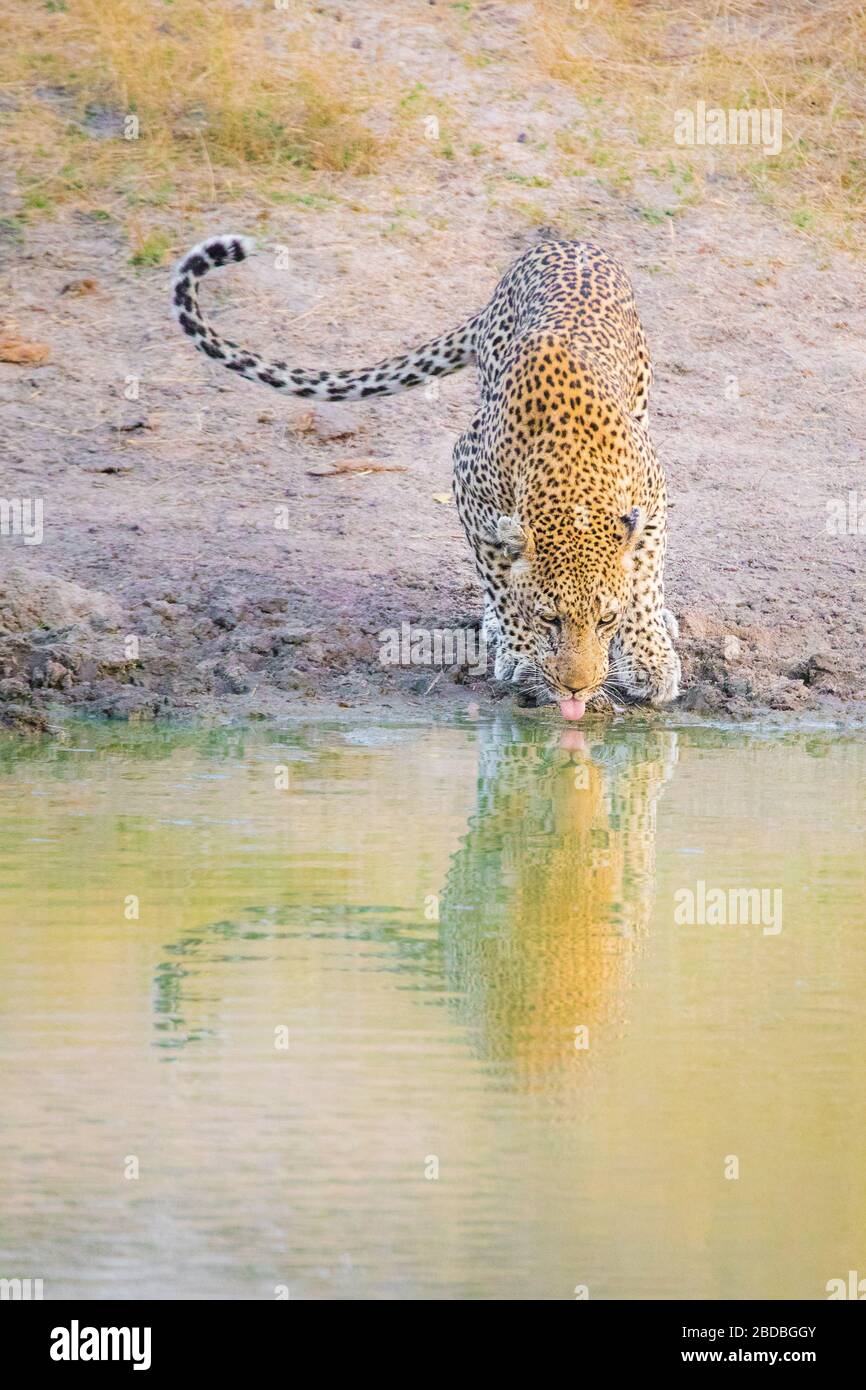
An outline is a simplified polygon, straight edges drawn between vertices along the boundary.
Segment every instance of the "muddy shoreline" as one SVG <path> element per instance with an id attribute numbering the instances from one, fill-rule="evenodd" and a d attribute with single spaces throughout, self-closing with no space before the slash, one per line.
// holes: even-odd
<path id="1" fill-rule="evenodd" d="M 190 594 L 143 604 L 135 619 L 112 598 L 69 582 L 16 568 L 0 579 L 0 614 L 8 632 L 0 641 L 0 726 L 23 733 L 58 731 L 72 714 L 141 722 L 166 719 L 279 722 L 311 717 L 418 721 L 487 716 L 499 709 L 519 709 L 523 717 L 557 724 L 557 707 L 526 708 L 520 693 L 478 674 L 477 667 L 437 665 L 382 665 L 384 645 L 402 630 L 405 653 L 409 634 L 466 631 L 472 612 L 410 610 L 396 597 L 383 630 L 337 613 L 325 628 L 317 620 L 314 594 L 304 607 L 282 590 L 218 592 L 207 600 Z M 743 627 L 737 635 L 715 618 L 689 610 L 681 615 L 684 694 L 672 705 L 658 711 L 638 707 L 591 714 L 592 723 L 613 719 L 637 724 L 718 721 L 852 725 L 866 720 L 866 700 L 831 655 L 814 654 L 779 675 L 770 645 Z M 37 614 L 40 626 L 26 625 Z"/>

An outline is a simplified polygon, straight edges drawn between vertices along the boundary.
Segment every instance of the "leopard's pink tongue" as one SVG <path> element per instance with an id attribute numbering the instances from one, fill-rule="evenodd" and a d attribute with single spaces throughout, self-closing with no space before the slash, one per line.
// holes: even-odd
<path id="1" fill-rule="evenodd" d="M 574 698 L 561 700 L 559 704 L 560 711 L 563 717 L 569 721 L 575 721 L 581 719 L 585 712 L 585 702 Z"/>

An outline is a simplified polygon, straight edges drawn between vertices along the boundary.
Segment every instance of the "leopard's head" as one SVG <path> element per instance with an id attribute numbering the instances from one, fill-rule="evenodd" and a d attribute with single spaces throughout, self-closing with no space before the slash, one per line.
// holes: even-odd
<path id="1" fill-rule="evenodd" d="M 643 507 L 634 507 L 621 516 L 579 506 L 550 511 L 533 518 L 532 525 L 515 516 L 500 516 L 497 526 L 497 540 L 512 561 L 508 587 L 521 628 L 522 646 L 535 664 L 540 679 L 567 719 L 581 719 L 587 700 L 601 689 L 609 675 L 611 643 L 630 607 L 633 583 L 632 558 L 647 519 Z"/>

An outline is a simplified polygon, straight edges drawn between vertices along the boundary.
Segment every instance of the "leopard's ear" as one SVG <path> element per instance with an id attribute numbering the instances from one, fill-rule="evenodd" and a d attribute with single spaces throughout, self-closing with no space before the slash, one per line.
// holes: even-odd
<path id="1" fill-rule="evenodd" d="M 626 514 L 621 516 L 619 520 L 622 530 L 623 553 L 627 554 L 635 549 L 640 539 L 645 527 L 647 516 L 645 508 L 636 506 Z"/>
<path id="2" fill-rule="evenodd" d="M 501 515 L 498 520 L 496 527 L 496 542 L 502 546 L 506 553 L 512 560 L 528 562 L 533 558 L 535 552 L 534 543 L 531 533 L 519 520 L 516 516 Z"/>

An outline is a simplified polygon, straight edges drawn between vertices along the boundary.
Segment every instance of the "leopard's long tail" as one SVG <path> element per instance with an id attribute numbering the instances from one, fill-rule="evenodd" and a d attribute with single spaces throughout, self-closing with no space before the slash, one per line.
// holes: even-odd
<path id="1" fill-rule="evenodd" d="M 383 360 L 367 368 L 325 371 L 290 368 L 285 361 L 270 361 L 220 336 L 200 311 L 198 296 L 198 283 L 212 268 L 247 259 L 255 245 L 248 237 L 221 234 L 196 246 L 179 264 L 173 282 L 173 304 L 178 323 L 200 351 L 246 379 L 260 382 L 290 395 L 340 401 L 355 400 L 398 393 L 432 378 L 449 374 L 474 361 L 478 317 L 406 354 Z"/>

